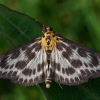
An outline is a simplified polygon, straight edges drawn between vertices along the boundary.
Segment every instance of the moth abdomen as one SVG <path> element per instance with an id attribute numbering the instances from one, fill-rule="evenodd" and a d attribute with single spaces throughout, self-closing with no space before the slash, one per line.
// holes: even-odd
<path id="1" fill-rule="evenodd" d="M 52 84 L 52 79 L 51 78 L 47 78 L 45 82 L 46 84 L 46 88 L 50 88 L 51 82 Z"/>

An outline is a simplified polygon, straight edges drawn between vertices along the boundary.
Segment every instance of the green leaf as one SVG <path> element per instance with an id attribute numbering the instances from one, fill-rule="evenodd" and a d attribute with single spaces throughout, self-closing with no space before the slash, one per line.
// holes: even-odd
<path id="1" fill-rule="evenodd" d="M 80 85 L 74 86 L 69 86 L 55 83 L 53 80 L 53 82 L 50 89 L 45 89 L 45 85 L 43 84 L 40 85 L 42 90 L 43 90 L 44 93 L 47 98 L 47 100 L 100 100 L 100 78 L 95 78 L 97 79 L 92 79 L 90 80 L 86 83 Z"/>
<path id="2" fill-rule="evenodd" d="M 0 5 L 0 33 L 1 33 L 15 45 L 17 46 L 33 38 L 35 38 L 42 35 L 42 24 L 41 24 L 35 20 L 26 15 L 19 13 L 8 8 L 2 5 Z M 100 100 L 100 78 L 95 78 L 97 79 L 92 79 L 90 80 L 86 83 L 81 85 L 73 86 L 61 85 L 53 81 L 51 85 L 50 89 L 46 89 L 45 84 L 45 83 L 38 84 L 47 98 L 49 100 Z"/>
<path id="3" fill-rule="evenodd" d="M 42 35 L 42 26 L 44 26 L 37 21 L 28 16 L 18 12 L 12 10 L 8 8 L 3 6 L 4 5 L 0 5 L 0 32 L 8 39 L 13 42 L 16 46 L 26 42 L 27 41 Z"/>

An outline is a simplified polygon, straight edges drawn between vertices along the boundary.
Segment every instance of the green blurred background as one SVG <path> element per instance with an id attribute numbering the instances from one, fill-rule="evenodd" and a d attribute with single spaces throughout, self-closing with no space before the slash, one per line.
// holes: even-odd
<path id="1" fill-rule="evenodd" d="M 100 51 L 100 0 L 49 0 L 51 1 L 45 0 L 0 0 L 0 3 L 12 9 L 23 13 L 28 15 L 37 20 L 41 23 L 45 25 L 47 25 L 53 28 L 54 30 L 55 31 L 67 38 L 78 43 L 95 50 L 96 51 Z M 31 86 L 27 87 L 11 83 L 9 80 L 0 79 L 0 100 L 45 100 L 45 98 L 42 93 L 38 86 Z M 11 48 L 11 46 L 0 34 L 0 53 L 4 52 Z"/>

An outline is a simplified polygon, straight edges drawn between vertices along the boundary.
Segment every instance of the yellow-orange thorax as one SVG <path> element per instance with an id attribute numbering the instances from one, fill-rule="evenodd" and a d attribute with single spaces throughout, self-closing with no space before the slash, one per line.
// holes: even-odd
<path id="1" fill-rule="evenodd" d="M 43 46 L 45 50 L 51 50 L 51 52 L 53 48 L 56 44 L 57 38 L 56 34 L 52 31 L 51 31 L 49 27 L 47 27 L 45 33 L 44 31 L 44 35 L 42 37 L 41 42 L 42 48 Z"/>

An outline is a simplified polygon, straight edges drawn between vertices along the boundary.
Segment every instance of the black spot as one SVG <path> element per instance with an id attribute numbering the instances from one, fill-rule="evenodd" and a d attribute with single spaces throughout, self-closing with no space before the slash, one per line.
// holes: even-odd
<path id="1" fill-rule="evenodd" d="M 11 76 L 13 72 L 13 71 L 11 71 L 6 75 Z"/>
<path id="2" fill-rule="evenodd" d="M 57 41 L 56 46 L 59 51 L 62 51 L 63 49 L 62 45 L 61 44 L 63 43 L 58 43 Z"/>
<path id="3" fill-rule="evenodd" d="M 22 69 L 27 65 L 25 61 L 21 60 L 23 61 L 18 61 L 15 66 L 17 69 Z"/>
<path id="4" fill-rule="evenodd" d="M 0 71 L 0 76 L 2 73 L 2 71 Z"/>
<path id="5" fill-rule="evenodd" d="M 23 70 L 22 72 L 26 77 L 28 75 L 29 77 L 32 73 L 32 69 L 27 68 Z"/>
<path id="6" fill-rule="evenodd" d="M 16 71 L 12 73 L 12 76 L 16 76 L 17 75 L 17 71 Z"/>
<path id="7" fill-rule="evenodd" d="M 59 42 L 59 38 L 56 38 L 57 42 Z"/>
<path id="8" fill-rule="evenodd" d="M 50 42 L 48 40 L 47 45 L 50 45 Z"/>
<path id="9" fill-rule="evenodd" d="M 78 49 L 78 54 L 82 57 L 87 57 L 87 55 L 85 51 L 81 50 L 81 48 Z"/>
<path id="10" fill-rule="evenodd" d="M 71 83 L 74 83 L 74 80 L 72 78 L 70 79 Z"/>
<path id="11" fill-rule="evenodd" d="M 65 47 L 65 50 L 67 50 L 62 52 L 63 57 L 70 61 L 70 57 L 72 54 L 72 49 L 69 47 Z"/>
<path id="12" fill-rule="evenodd" d="M 96 71 L 99 75 L 100 71 L 98 68 Z"/>
<path id="13" fill-rule="evenodd" d="M 53 37 L 55 37 L 54 33 L 52 36 Z"/>
<path id="14" fill-rule="evenodd" d="M 37 76 L 34 80 L 34 82 L 38 82 L 38 78 Z"/>
<path id="15" fill-rule="evenodd" d="M 2 59 L 1 62 L 0 67 L 1 65 L 1 64 L 6 62 L 8 58 L 8 57 L 7 55 L 4 59 L 3 57 L 3 61 Z"/>
<path id="16" fill-rule="evenodd" d="M 98 60 L 94 55 L 90 54 L 91 59 L 91 63 L 96 67 L 99 65 L 99 61 Z"/>
<path id="17" fill-rule="evenodd" d="M 80 71 L 82 75 L 82 76 L 86 76 L 86 72 L 84 70 L 80 70 Z"/>
<path id="18" fill-rule="evenodd" d="M 37 71 L 40 72 L 42 70 L 43 66 L 42 64 L 38 64 L 37 67 Z"/>
<path id="19" fill-rule="evenodd" d="M 14 80 L 18 81 L 19 80 L 19 76 Z"/>
<path id="20" fill-rule="evenodd" d="M 36 69 L 33 69 L 33 75 L 35 75 L 36 71 Z"/>
<path id="21" fill-rule="evenodd" d="M 84 63 L 85 66 L 88 67 L 88 64 Z"/>
<path id="22" fill-rule="evenodd" d="M 76 50 L 75 49 L 78 47 L 75 45 L 70 45 L 72 49 Z"/>
<path id="23" fill-rule="evenodd" d="M 44 38 L 45 36 L 46 35 L 41 36 Z"/>
<path id="24" fill-rule="evenodd" d="M 15 59 L 20 55 L 20 51 L 18 50 L 11 55 L 11 59 Z"/>
<path id="25" fill-rule="evenodd" d="M 71 50 L 70 46 L 66 46 L 65 44 L 62 44 L 62 47 L 64 47 L 66 51 L 66 54 L 70 56 L 71 54 L 72 56 L 72 48 Z"/>
<path id="26" fill-rule="evenodd" d="M 13 67 L 13 65 L 11 65 L 10 68 L 11 70 Z"/>
<path id="27" fill-rule="evenodd" d="M 5 63 L 3 63 L 1 62 L 0 66 L 2 69 L 6 67 L 7 65 L 6 61 Z"/>
<path id="28" fill-rule="evenodd" d="M 87 76 L 91 76 L 91 72 L 87 69 L 85 69 L 85 73 L 86 71 Z"/>
<path id="29" fill-rule="evenodd" d="M 89 65 L 92 69 L 93 67 L 93 65 L 89 63 Z"/>
<path id="30" fill-rule="evenodd" d="M 80 83 L 83 79 L 83 76 L 79 75 Z M 87 77 L 86 76 L 86 78 L 87 78 Z"/>
<path id="31" fill-rule="evenodd" d="M 55 65 L 57 70 L 60 71 L 61 70 L 60 63 L 56 63 L 56 65 Z"/>
<path id="32" fill-rule="evenodd" d="M 35 56 L 35 52 L 31 52 L 33 53 L 30 53 L 30 56 L 28 53 L 27 57 L 28 57 L 27 63 L 32 60 Z"/>
<path id="33" fill-rule="evenodd" d="M 19 81 L 21 84 L 23 82 L 23 78 L 20 78 Z"/>
<path id="34" fill-rule="evenodd" d="M 70 67 L 69 67 L 64 70 L 66 70 L 66 74 L 69 75 L 71 75 L 75 73 L 75 69 Z"/>
<path id="35" fill-rule="evenodd" d="M 91 69 L 92 75 L 92 76 L 96 76 L 97 75 L 96 71 L 92 70 Z"/>
<path id="36" fill-rule="evenodd" d="M 33 79 L 31 79 L 30 78 L 29 83 L 32 83 L 33 81 Z"/>
<path id="37" fill-rule="evenodd" d="M 65 70 L 66 69 L 62 68 L 62 73 L 65 74 Z"/>
<path id="38" fill-rule="evenodd" d="M 70 54 L 67 54 L 64 50 L 62 53 L 63 57 L 69 61 L 72 60 L 70 58 Z"/>
<path id="39" fill-rule="evenodd" d="M 3 68 L 7 66 L 7 62 L 8 56 L 5 57 L 5 59 L 4 57 L 2 61 L 1 59 L 0 66 L 2 68 Z"/>
<path id="40" fill-rule="evenodd" d="M 3 74 L 2 72 L 2 76 L 6 76 L 7 72 L 4 72 Z"/>
<path id="41" fill-rule="evenodd" d="M 79 78 L 77 77 L 75 77 L 75 81 L 78 82 L 79 82 Z"/>
<path id="42" fill-rule="evenodd" d="M 27 48 L 25 52 L 25 54 L 28 58 L 29 60 L 27 61 L 29 61 L 35 57 L 35 52 L 32 52 L 35 48 L 35 51 L 38 51 L 38 48 L 40 51 L 39 47 L 40 49 L 41 45 L 40 43 L 36 43 L 32 46 Z"/>
<path id="43" fill-rule="evenodd" d="M 35 48 L 29 47 L 25 52 L 25 57 L 26 55 L 28 59 L 27 62 L 29 62 L 31 60 L 35 57 L 35 52 L 33 52 L 31 51 Z"/>
<path id="44" fill-rule="evenodd" d="M 63 82 L 64 80 L 64 79 L 61 75 L 60 77 L 60 81 Z"/>
<path id="45" fill-rule="evenodd" d="M 72 66 L 76 68 L 80 68 L 82 66 L 82 62 L 81 61 L 77 59 L 78 60 L 75 59 L 70 62 Z"/>
<path id="46" fill-rule="evenodd" d="M 26 79 L 25 78 L 24 83 L 27 83 L 29 81 Z"/>
<path id="47" fill-rule="evenodd" d="M 66 83 L 69 83 L 69 79 L 67 77 L 65 80 Z"/>
<path id="48" fill-rule="evenodd" d="M 6 65 L 5 69 L 8 69 L 9 67 L 10 66 Z"/>
<path id="49" fill-rule="evenodd" d="M 35 48 L 36 53 L 38 51 L 41 49 L 41 44 L 39 43 L 38 42 Z"/>

